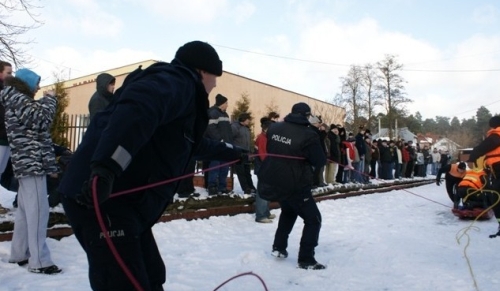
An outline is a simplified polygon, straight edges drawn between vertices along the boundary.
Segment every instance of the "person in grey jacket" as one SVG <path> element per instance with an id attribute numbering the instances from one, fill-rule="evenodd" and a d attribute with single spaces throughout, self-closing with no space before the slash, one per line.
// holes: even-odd
<path id="1" fill-rule="evenodd" d="M 107 73 L 102 73 L 97 76 L 96 81 L 96 92 L 92 96 L 90 100 L 88 105 L 90 116 L 90 121 L 94 117 L 97 112 L 103 111 L 112 100 L 115 86 L 115 78 L 111 75 Z"/>
<path id="2" fill-rule="evenodd" d="M 249 113 L 241 113 L 238 118 L 238 121 L 233 122 L 231 125 L 233 136 L 233 144 L 245 150 L 251 152 L 251 135 L 249 125 L 251 121 L 251 117 Z M 245 194 L 255 194 L 256 190 L 252 180 L 251 173 L 251 163 L 242 163 L 240 164 L 236 164 L 234 167 L 236 173 L 241 187 Z"/>
<path id="3" fill-rule="evenodd" d="M 49 215 L 49 206 L 47 196 L 46 175 L 57 174 L 58 170 L 50 134 L 50 127 L 55 114 L 57 102 L 54 91 L 49 91 L 42 99 L 35 100 L 34 95 L 39 89 L 40 76 L 28 69 L 21 69 L 16 72 L 16 77 L 10 77 L 5 80 L 6 87 L 1 92 L 0 101 L 5 108 L 5 122 L 14 173 L 19 182 L 18 199 L 18 206 L 15 216 L 15 224 L 11 247 L 11 255 L 8 262 L 23 265 L 28 264 L 28 271 L 35 273 L 50 274 L 55 274 L 62 271 L 52 261 L 46 242 L 46 234 Z"/>

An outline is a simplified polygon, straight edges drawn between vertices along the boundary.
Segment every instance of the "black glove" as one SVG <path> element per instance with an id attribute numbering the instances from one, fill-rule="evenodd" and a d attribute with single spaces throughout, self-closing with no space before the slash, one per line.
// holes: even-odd
<path id="1" fill-rule="evenodd" d="M 441 181 L 439 180 L 441 179 L 437 179 L 436 181 L 436 185 L 439 186 L 440 186 Z"/>
<path id="2" fill-rule="evenodd" d="M 86 206 L 92 208 L 94 204 L 93 201 L 93 182 L 94 178 L 97 178 L 96 191 L 99 204 L 101 204 L 108 199 L 112 191 L 115 174 L 110 170 L 106 167 L 102 166 L 94 166 L 92 170 L 89 180 L 84 182 L 82 189 L 80 194 L 75 198 L 78 203 Z"/>

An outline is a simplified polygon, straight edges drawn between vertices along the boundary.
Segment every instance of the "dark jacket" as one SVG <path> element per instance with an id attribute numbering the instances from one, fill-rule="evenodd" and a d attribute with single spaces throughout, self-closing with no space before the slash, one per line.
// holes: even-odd
<path id="1" fill-rule="evenodd" d="M 110 83 L 116 79 L 112 75 L 105 73 L 101 73 L 103 74 L 98 75 L 96 79 L 96 91 L 91 98 L 88 105 L 90 116 L 92 120 L 96 113 L 104 110 L 111 102 L 113 98 L 113 93 L 109 92 L 107 88 Z"/>
<path id="2" fill-rule="evenodd" d="M 379 145 L 380 158 L 380 162 L 383 163 L 389 163 L 393 162 L 393 156 L 391 152 L 391 148 L 388 146 Z"/>
<path id="3" fill-rule="evenodd" d="M 127 76 L 122 87 L 115 92 L 116 97 L 110 105 L 92 120 L 79 146 L 74 154 L 58 190 L 68 197 L 73 198 L 80 192 L 83 183 L 90 178 L 91 165 L 101 165 L 113 170 L 117 176 L 113 185 L 113 192 L 131 189 L 183 175 L 192 156 L 197 159 L 236 160 L 241 156 L 238 151 L 227 148 L 225 143 L 202 138 L 208 123 L 208 95 L 201 81 L 201 77 L 199 73 L 186 67 L 179 61 L 174 59 L 171 64 L 159 62 L 143 70 L 138 69 Z M 136 196 L 151 191 L 160 198 L 164 207 L 176 193 L 177 181 L 126 196 Z"/>
<path id="4" fill-rule="evenodd" d="M 209 122 L 206 133 L 206 137 L 213 140 L 222 141 L 230 143 L 234 142 L 233 141 L 232 130 L 231 128 L 230 119 L 227 113 L 221 110 L 218 106 L 214 105 L 208 110 Z"/>
<path id="5" fill-rule="evenodd" d="M 358 151 L 358 153 L 360 157 L 365 155 L 366 153 L 366 145 L 363 134 L 359 133 L 355 136 L 355 145 Z"/>
<path id="6" fill-rule="evenodd" d="M 326 156 L 322 148 L 318 134 L 309 127 L 309 122 L 305 116 L 298 114 L 290 114 L 285 117 L 284 122 L 275 123 L 270 126 L 267 132 L 268 141 L 267 144 L 267 151 L 270 155 L 263 162 L 259 172 L 258 192 L 261 197 L 267 200 L 274 201 L 281 201 L 300 197 L 305 194 L 310 194 L 313 182 L 313 168 L 319 168 L 325 165 L 326 161 Z M 289 156 L 291 158 L 273 157 L 272 154 Z"/>
<path id="7" fill-rule="evenodd" d="M 5 121 L 4 123 L 5 117 L 5 109 L 3 105 L 0 105 L 0 146 L 8 146 L 7 134 L 5 126 Z"/>
<path id="8" fill-rule="evenodd" d="M 337 163 L 341 163 L 341 158 L 340 141 L 340 137 L 332 132 L 330 132 L 332 131 L 328 132 L 328 138 L 330 139 L 330 143 L 329 158 L 332 161 Z"/>

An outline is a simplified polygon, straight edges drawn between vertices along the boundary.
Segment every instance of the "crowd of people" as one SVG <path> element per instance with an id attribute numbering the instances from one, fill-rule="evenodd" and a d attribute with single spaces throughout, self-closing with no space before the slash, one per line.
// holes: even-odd
<path id="1" fill-rule="evenodd" d="M 367 184 L 372 179 L 380 179 L 387 180 L 417 177 L 425 177 L 429 174 L 436 175 L 440 167 L 448 164 L 451 160 L 448 151 L 435 148 L 431 152 L 426 144 L 422 148 L 418 142 L 414 147 L 413 141 L 378 139 L 373 140 L 371 131 L 361 126 L 356 134 L 347 132 L 340 124 L 333 124 L 329 126 L 321 122 L 320 118 L 316 117 L 311 124 L 320 137 L 322 148 L 327 158 L 327 163 L 324 168 L 316 169 L 313 187 L 322 187 L 328 184 L 360 183 Z"/>
<path id="2" fill-rule="evenodd" d="M 277 201 L 282 209 L 270 254 L 283 260 L 288 257 L 288 238 L 298 217 L 303 218 L 304 224 L 297 261 L 299 269 L 320 270 L 327 268 L 314 258 L 321 227 L 321 214 L 312 195 L 312 189 L 330 184 L 353 183 L 368 184 L 372 178 L 388 180 L 436 175 L 438 186 L 441 174 L 446 173 L 448 189 L 460 188 L 461 193 L 467 193 L 467 187 L 476 187 L 473 173 L 466 173 L 464 163 L 450 164 L 449 153 L 403 140 L 372 139 L 370 130 L 362 126 L 354 133 L 349 133 L 339 124 L 326 125 L 305 103 L 296 103 L 281 121 L 279 113 L 271 112 L 260 120 L 261 133 L 252 142 L 250 129 L 251 115 L 243 111 L 232 123 L 227 112 L 228 98 L 219 93 L 215 98 L 215 104 L 209 108 L 209 95 L 222 73 L 222 62 L 214 48 L 205 42 L 193 41 L 180 46 L 171 63 L 159 62 L 145 69 L 139 68 L 128 75 L 120 88 L 115 91 L 115 77 L 105 73 L 97 77 L 97 89 L 89 103 L 91 120 L 83 139 L 67 167 L 58 188 L 65 212 L 75 235 L 88 258 L 90 284 L 93 290 L 134 290 L 140 286 L 145 290 L 162 290 L 166 280 L 165 267 L 151 229 L 176 194 L 180 197 L 197 196 L 191 178 L 167 184 L 157 183 L 193 172 L 198 160 L 202 161 L 205 168 L 210 168 L 204 177 L 209 196 L 228 194 L 228 162 L 237 162 L 233 166 L 243 192 L 255 196 L 255 222 L 270 223 L 276 216 L 269 211 L 269 201 Z M 19 183 L 18 204 L 9 262 L 27 266 L 30 273 L 57 274 L 62 270 L 53 263 L 45 239 L 49 210 L 47 195 L 47 177 L 59 174 L 49 130 L 55 113 L 57 99 L 53 91 L 44 92 L 44 97 L 35 101 L 34 96 L 39 89 L 40 76 L 28 69 L 19 69 L 12 77 L 12 65 L 0 61 L 1 111 L 4 115 L 4 134 L 0 125 L 0 172 L 4 171 L 10 156 L 15 177 Z M 487 171 L 480 180 L 491 189 L 500 189 L 500 178 L 495 175 L 485 176 L 500 170 L 500 116 L 492 117 L 487 139 L 475 148 L 471 155 L 472 162 L 484 154 Z M 253 163 L 258 185 L 253 183 L 251 153 L 256 153 Z M 115 198 L 112 193 L 132 190 L 138 191 Z M 495 206 L 495 214 L 500 224 L 500 206 Z M 111 252 L 107 245 L 114 243 L 117 252 Z M 95 214 L 97 209 L 104 214 L 105 220 Z M 117 264 L 117 254 L 121 254 L 122 265 Z M 141 186 L 159 184 L 148 189 Z"/>

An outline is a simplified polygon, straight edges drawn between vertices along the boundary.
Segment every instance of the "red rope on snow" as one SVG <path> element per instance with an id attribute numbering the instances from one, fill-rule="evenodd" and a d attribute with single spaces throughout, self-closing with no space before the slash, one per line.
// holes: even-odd
<path id="1" fill-rule="evenodd" d="M 215 288 L 213 291 L 217 291 L 218 290 L 223 286 L 229 282 L 239 277 L 249 275 L 257 277 L 259 279 L 263 286 L 265 291 L 268 291 L 268 289 L 263 279 L 258 275 L 252 272 L 245 272 L 247 273 L 242 273 L 234 276 L 230 278 Z"/>

